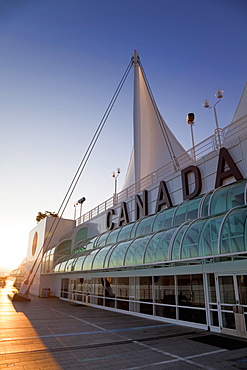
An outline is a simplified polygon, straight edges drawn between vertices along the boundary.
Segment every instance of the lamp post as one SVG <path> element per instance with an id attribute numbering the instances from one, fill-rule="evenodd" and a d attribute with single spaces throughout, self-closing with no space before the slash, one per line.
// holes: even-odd
<path id="1" fill-rule="evenodd" d="M 83 198 L 79 199 L 77 203 L 80 204 L 80 217 L 81 219 L 82 211 L 82 205 L 86 199 L 84 196 Z"/>
<path id="2" fill-rule="evenodd" d="M 195 117 L 194 113 L 188 113 L 187 118 L 186 117 L 187 124 L 189 124 L 191 128 L 191 132 L 192 146 L 192 158 L 194 162 L 196 161 L 195 148 L 194 139 L 193 128 Z"/>
<path id="3" fill-rule="evenodd" d="M 114 193 L 113 204 L 115 205 L 117 202 L 116 198 L 117 194 L 117 179 L 120 174 L 121 170 L 120 172 L 120 168 L 117 168 L 117 171 L 112 172 L 112 178 L 114 178 Z"/>
<path id="4" fill-rule="evenodd" d="M 216 106 L 221 100 L 224 94 L 224 91 L 219 89 L 220 90 L 216 90 L 215 95 L 215 96 L 218 100 L 215 104 L 211 106 L 210 103 L 211 102 L 207 99 L 204 100 L 202 105 L 204 106 L 202 107 L 209 109 L 213 108 L 214 112 L 216 127 L 215 131 L 214 131 L 216 135 L 218 141 L 217 146 L 220 148 L 222 144 L 221 141 L 221 137 L 220 133 L 221 129 L 219 127 L 217 114 L 216 110 Z"/>
<path id="5" fill-rule="evenodd" d="M 77 202 L 75 203 L 74 204 L 74 221 L 76 218 L 76 207 L 78 204 L 78 202 Z"/>

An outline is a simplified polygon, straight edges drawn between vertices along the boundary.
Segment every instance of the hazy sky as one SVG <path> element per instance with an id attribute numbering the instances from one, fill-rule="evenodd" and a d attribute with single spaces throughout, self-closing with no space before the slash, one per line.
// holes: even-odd
<path id="1" fill-rule="evenodd" d="M 84 153 L 129 62 L 134 49 L 139 50 L 142 63 L 157 104 L 168 125 L 186 149 L 191 147 L 190 131 L 185 121 L 188 111 L 196 114 L 195 141 L 199 142 L 212 134 L 215 126 L 213 111 L 202 108 L 202 102 L 206 97 L 215 103 L 214 91 L 223 88 L 225 96 L 217 107 L 220 127 L 224 127 L 231 122 L 247 78 L 247 0 L 40 0 L 0 0 L 0 127 L 0 169 L 1 173 L 0 192 L 0 272 L 17 268 L 26 255 L 29 233 L 36 225 L 36 216 L 39 211 L 57 211 Z M 75 201 L 85 196 L 84 211 L 89 210 L 112 196 L 115 187 L 110 173 L 120 166 L 119 189 L 123 183 L 132 146 L 132 83 L 133 75 L 132 70 L 120 95 L 65 213 L 65 218 L 73 218 Z"/>

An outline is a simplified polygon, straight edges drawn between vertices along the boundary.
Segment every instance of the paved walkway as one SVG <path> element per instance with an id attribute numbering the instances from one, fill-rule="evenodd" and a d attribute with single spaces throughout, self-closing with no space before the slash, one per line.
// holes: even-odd
<path id="1" fill-rule="evenodd" d="M 12 302 L 8 297 L 8 289 L 0 289 L 0 369 L 22 370 L 27 369 L 43 370 L 50 369 L 109 369 L 119 370 L 150 369 L 158 370 L 165 369 L 193 370 L 202 369 L 247 369 L 247 348 L 232 350 L 201 343 L 192 339 L 199 337 L 206 337 L 210 333 L 200 330 L 113 312 L 69 303 L 55 298 L 42 298 L 32 297 L 32 302 Z M 223 337 L 219 335 L 219 343 Z"/>

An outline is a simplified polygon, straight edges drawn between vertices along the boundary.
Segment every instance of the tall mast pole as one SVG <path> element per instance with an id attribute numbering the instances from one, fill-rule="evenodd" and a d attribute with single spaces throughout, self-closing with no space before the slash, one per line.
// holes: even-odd
<path id="1" fill-rule="evenodd" d="M 133 106 L 134 104 L 133 115 L 133 123 L 134 145 L 134 172 L 135 180 L 134 178 L 135 183 L 139 181 L 141 177 L 141 142 L 140 138 L 141 128 L 141 124 L 140 101 L 140 85 L 139 87 L 140 82 L 139 78 L 140 60 L 139 54 L 135 48 L 133 55 L 132 62 L 134 69 L 134 99 Z"/>

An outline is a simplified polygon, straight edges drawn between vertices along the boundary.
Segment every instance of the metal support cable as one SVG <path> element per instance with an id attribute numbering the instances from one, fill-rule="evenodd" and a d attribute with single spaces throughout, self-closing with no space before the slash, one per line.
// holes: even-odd
<path id="1" fill-rule="evenodd" d="M 61 213 L 58 218 L 54 218 L 54 220 L 48 232 L 48 235 L 51 234 L 50 240 L 48 241 L 46 246 L 46 240 L 43 246 L 40 250 L 29 273 L 25 283 L 28 287 L 25 294 L 28 295 L 31 286 L 41 264 L 44 253 L 46 252 L 53 237 L 67 206 L 76 187 L 84 169 L 94 148 L 103 129 L 111 111 L 119 94 L 128 75 L 132 66 L 132 62 L 130 62 L 124 73 L 124 74 L 104 114 L 91 140 L 85 153 L 75 174 L 65 195 L 57 213 L 57 214 Z M 29 284 L 29 280 L 37 263 L 37 267 Z M 37 262 L 40 257 L 40 263 Z M 43 255 L 41 254 L 43 250 Z"/>

